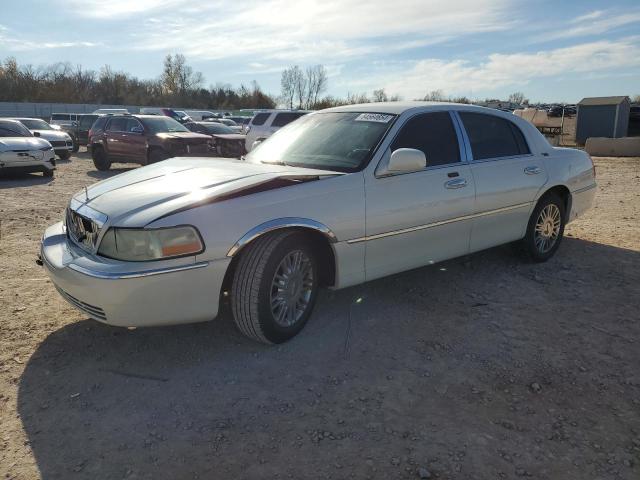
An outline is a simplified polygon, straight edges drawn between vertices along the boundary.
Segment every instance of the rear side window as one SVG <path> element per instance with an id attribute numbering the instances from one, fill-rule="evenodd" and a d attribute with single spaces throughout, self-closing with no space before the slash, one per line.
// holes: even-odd
<path id="1" fill-rule="evenodd" d="M 268 113 L 257 113 L 253 118 L 251 124 L 257 126 L 263 125 L 268 118 L 272 114 Z"/>
<path id="2" fill-rule="evenodd" d="M 102 116 L 104 117 L 98 117 L 95 121 L 91 126 L 92 131 L 93 130 L 103 130 L 107 119 L 107 117 Z"/>
<path id="3" fill-rule="evenodd" d="M 465 112 L 460 112 L 460 116 L 462 120 L 470 142 L 474 160 L 479 160 L 513 156 L 521 155 L 530 153 L 523 134 L 520 130 L 514 123 L 502 118 L 493 115 Z"/>
<path id="4" fill-rule="evenodd" d="M 126 128 L 127 118 L 123 117 L 115 117 L 117 118 L 112 118 L 111 122 L 108 125 L 107 130 L 110 131 L 121 132 L 126 131 Z"/>
<path id="5" fill-rule="evenodd" d="M 420 150 L 424 152 L 428 166 L 444 165 L 461 161 L 457 136 L 450 116 L 448 112 L 437 112 L 418 115 L 410 119 L 402 128 L 392 144 L 391 151 L 401 148 L 411 148 Z"/>
<path id="6" fill-rule="evenodd" d="M 98 117 L 97 115 L 93 116 L 94 115 L 86 115 L 88 116 L 84 116 L 80 117 L 79 123 L 79 127 L 84 129 L 88 129 L 92 126 L 94 122 Z"/>
<path id="7" fill-rule="evenodd" d="M 271 125 L 275 127 L 280 127 L 284 126 L 302 116 L 305 113 L 293 112 L 286 112 L 284 113 L 278 113 L 275 117 Z"/>

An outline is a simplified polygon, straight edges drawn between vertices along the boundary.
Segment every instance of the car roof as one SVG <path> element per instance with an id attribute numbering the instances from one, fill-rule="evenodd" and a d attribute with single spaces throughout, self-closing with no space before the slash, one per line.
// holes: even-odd
<path id="1" fill-rule="evenodd" d="M 6 121 L 12 123 L 16 123 L 20 124 L 19 120 L 18 120 L 14 118 L 8 118 L 2 117 L 1 116 L 0 121 Z"/>
<path id="2" fill-rule="evenodd" d="M 28 120 L 38 120 L 45 121 L 41 119 L 40 118 L 26 117 L 11 117 L 10 119 L 17 121 Z"/>
<path id="3" fill-rule="evenodd" d="M 400 102 L 379 102 L 348 105 L 330 108 L 320 111 L 325 112 L 349 112 L 378 113 L 399 115 L 405 112 L 416 109 L 425 110 L 442 110 L 443 108 L 447 110 L 460 110 L 475 111 L 487 113 L 506 113 L 495 109 L 491 108 L 467 104 L 448 102 L 407 101 L 406 101 Z"/>

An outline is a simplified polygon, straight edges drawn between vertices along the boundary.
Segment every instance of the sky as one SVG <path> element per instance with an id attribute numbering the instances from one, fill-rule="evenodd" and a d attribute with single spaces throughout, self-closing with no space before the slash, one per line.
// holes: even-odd
<path id="1" fill-rule="evenodd" d="M 329 73 L 329 94 L 368 93 L 379 88 L 410 101 L 438 89 L 451 96 L 466 96 L 472 99 L 503 98 L 519 90 L 534 102 L 575 102 L 586 96 L 640 95 L 640 0 L 392 0 L 325 0 L 321 1 L 245 0 L 222 1 L 212 0 L 3 0 L 0 18 L 0 60 L 13 55 L 20 63 L 40 65 L 66 61 L 97 71 L 106 64 L 141 78 L 158 78 L 166 54 L 183 53 L 194 70 L 203 72 L 207 86 L 225 82 L 235 86 L 256 80 L 264 90 L 275 95 L 280 93 L 280 74 L 286 66 L 323 64 Z"/>

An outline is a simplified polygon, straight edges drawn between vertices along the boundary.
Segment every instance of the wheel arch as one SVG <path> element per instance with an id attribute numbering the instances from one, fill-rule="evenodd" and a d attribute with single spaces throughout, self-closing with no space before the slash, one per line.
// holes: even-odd
<path id="1" fill-rule="evenodd" d="M 572 201 L 572 197 L 571 193 L 569 189 L 566 185 L 562 184 L 558 184 L 553 186 L 546 188 L 537 200 L 536 205 L 543 198 L 550 193 L 558 195 L 564 202 L 565 212 L 565 222 L 569 221 Z"/>
<path id="2" fill-rule="evenodd" d="M 252 228 L 235 243 L 226 255 L 232 259 L 227 269 L 222 288 L 223 292 L 229 288 L 237 262 L 243 250 L 257 239 L 268 233 L 285 229 L 298 231 L 307 235 L 315 251 L 319 256 L 318 260 L 321 267 L 321 284 L 326 285 L 334 285 L 336 279 L 337 259 L 333 244 L 337 242 L 337 238 L 333 231 L 323 224 L 311 219 L 295 217 L 286 217 L 269 221 Z"/>

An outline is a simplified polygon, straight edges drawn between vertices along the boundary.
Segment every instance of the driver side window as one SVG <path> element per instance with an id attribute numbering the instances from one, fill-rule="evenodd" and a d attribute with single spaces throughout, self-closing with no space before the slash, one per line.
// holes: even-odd
<path id="1" fill-rule="evenodd" d="M 408 120 L 401 129 L 391 145 L 392 152 L 400 148 L 409 148 L 421 150 L 425 155 L 428 167 L 460 162 L 460 153 L 457 135 L 450 116 L 448 112 L 436 112 L 416 115 Z"/>

